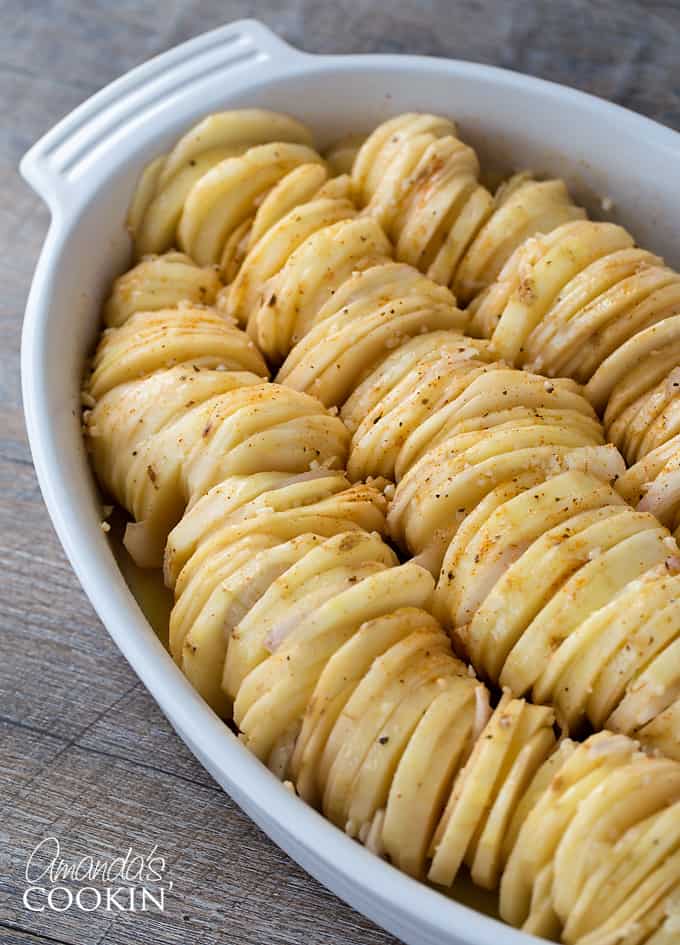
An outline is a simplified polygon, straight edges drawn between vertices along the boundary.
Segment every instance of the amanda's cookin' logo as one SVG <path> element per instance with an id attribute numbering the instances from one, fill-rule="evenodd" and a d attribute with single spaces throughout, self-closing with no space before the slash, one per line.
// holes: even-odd
<path id="1" fill-rule="evenodd" d="M 54 911 L 63 912 L 73 909 L 85 912 L 135 912 L 164 911 L 166 894 L 172 889 L 172 882 L 165 878 L 166 862 L 154 846 L 148 854 L 136 853 L 131 847 L 121 856 L 115 856 L 109 859 L 101 859 L 88 855 L 70 860 L 62 856 L 59 840 L 51 835 L 41 841 L 30 854 L 25 869 L 26 888 L 23 894 L 23 907 L 32 912 Z"/>

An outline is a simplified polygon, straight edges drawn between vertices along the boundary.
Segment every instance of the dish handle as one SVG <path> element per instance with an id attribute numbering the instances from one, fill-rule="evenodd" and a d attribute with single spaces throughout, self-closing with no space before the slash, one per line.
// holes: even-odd
<path id="1" fill-rule="evenodd" d="M 33 189 L 45 200 L 53 214 L 60 210 L 73 210 L 99 181 L 114 161 L 130 152 L 122 144 L 168 110 L 172 111 L 174 120 L 188 122 L 194 117 L 193 110 L 202 88 L 219 87 L 224 81 L 232 91 L 238 84 L 240 76 L 250 75 L 253 68 L 271 73 L 290 66 L 291 61 L 308 55 L 290 46 L 257 20 L 244 19 L 226 25 L 181 44 L 134 69 L 95 94 L 55 126 L 25 154 L 20 164 L 21 174 Z"/>

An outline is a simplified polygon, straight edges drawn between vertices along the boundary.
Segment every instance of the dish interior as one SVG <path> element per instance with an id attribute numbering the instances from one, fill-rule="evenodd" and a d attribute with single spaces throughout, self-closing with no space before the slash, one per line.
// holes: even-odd
<path id="1" fill-rule="evenodd" d="M 149 159 L 163 150 L 195 119 L 216 109 L 259 106 L 292 114 L 313 128 L 320 148 L 349 132 L 367 131 L 390 116 L 405 111 L 430 111 L 451 116 L 459 125 L 462 137 L 476 149 L 487 173 L 494 176 L 528 168 L 540 175 L 563 177 L 575 199 L 586 207 L 593 218 L 608 218 L 631 228 L 640 244 L 665 255 L 671 266 L 680 264 L 680 251 L 672 241 L 672 221 L 680 211 L 680 183 L 670 184 L 661 172 L 664 158 L 662 146 L 645 155 L 645 141 L 615 110 L 596 113 L 583 122 L 581 101 L 566 96 L 560 108 L 555 107 L 559 92 L 547 86 L 530 107 L 521 76 L 503 88 L 502 75 L 473 69 L 464 81 L 450 64 L 427 60 L 415 65 L 373 60 L 358 68 L 355 60 L 338 58 L 332 66 L 301 58 L 299 67 L 283 78 L 258 82 L 234 94 L 214 89 L 189 121 L 183 116 L 163 123 L 163 130 L 128 149 L 120 162 L 112 160 L 91 199 L 78 211 L 79 218 L 53 267 L 48 285 L 53 311 L 62 315 L 45 321 L 41 380 L 44 390 L 58 393 L 51 398 L 56 457 L 68 481 L 90 484 L 82 514 L 97 528 L 101 517 L 101 501 L 88 464 L 81 435 L 79 395 L 83 365 L 100 327 L 100 307 L 113 279 L 130 265 L 130 243 L 123 221 L 140 170 Z M 170 596 L 158 573 L 138 569 L 121 544 L 123 517 L 112 519 L 111 551 L 128 585 L 161 642 L 166 645 Z M 453 888 L 455 899 L 493 916 L 494 899 L 462 879 Z M 62 223 L 57 214 L 52 225 L 57 229 Z M 313 85 L 314 94 L 303 94 Z"/>

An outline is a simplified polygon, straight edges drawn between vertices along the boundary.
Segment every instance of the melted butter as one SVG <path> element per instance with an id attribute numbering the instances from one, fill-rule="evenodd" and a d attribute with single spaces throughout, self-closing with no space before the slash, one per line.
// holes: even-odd
<path id="1" fill-rule="evenodd" d="M 111 546 L 118 565 L 129 588 L 154 631 L 167 650 L 169 643 L 169 620 L 174 596 L 163 583 L 162 571 L 158 569 L 143 569 L 137 566 L 127 551 L 122 540 L 125 527 L 125 518 L 116 509 L 109 520 L 111 528 L 109 535 Z"/>
<path id="2" fill-rule="evenodd" d="M 498 894 L 475 885 L 466 869 L 462 867 L 451 889 L 436 888 L 445 895 L 470 908 L 494 918 L 499 918 L 498 907 Z"/>

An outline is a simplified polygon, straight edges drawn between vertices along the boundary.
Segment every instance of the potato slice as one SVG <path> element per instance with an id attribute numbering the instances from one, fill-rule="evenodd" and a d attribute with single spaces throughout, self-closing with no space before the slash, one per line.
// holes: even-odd
<path id="1" fill-rule="evenodd" d="M 220 399 L 245 387 L 257 385 L 260 381 L 254 374 L 243 372 L 198 371 L 183 366 L 119 385 L 106 393 L 85 417 L 85 431 L 96 471 L 103 485 L 136 519 L 126 527 L 125 543 L 136 563 L 142 567 L 158 567 L 162 562 L 164 545 L 170 530 L 179 519 L 186 505 L 186 496 L 182 480 L 182 470 L 188 453 L 204 426 L 205 418 Z"/>
<path id="2" fill-rule="evenodd" d="M 645 632 L 647 622 L 666 601 L 680 590 L 680 582 L 675 582 L 675 588 L 662 580 L 669 573 L 665 563 L 659 567 L 653 568 L 637 580 L 631 582 L 610 602 L 586 619 L 555 652 L 542 679 L 542 684 L 554 693 L 554 701 L 567 725 L 575 725 L 586 713 L 591 694 L 602 685 L 601 673 L 606 671 L 614 660 L 618 650 L 626 652 L 629 664 L 629 678 L 645 666 L 643 651 L 636 650 L 635 643 L 638 639 L 648 641 Z M 623 677 L 616 686 L 620 699 L 627 684 L 620 660 L 617 665 Z M 609 696 L 609 702 L 616 705 L 616 696 Z"/>
<path id="3" fill-rule="evenodd" d="M 546 479 L 563 471 L 580 469 L 608 481 L 623 471 L 622 458 L 612 446 L 586 446 L 581 435 L 564 429 L 537 424 L 518 428 L 509 424 L 448 440 L 428 452 L 415 464 L 398 484 L 388 518 L 391 535 L 415 554 L 428 550 L 438 571 L 446 549 L 464 515 L 496 486 L 529 470 L 542 471 Z"/>
<path id="4" fill-rule="evenodd" d="M 456 182 L 456 190 L 451 199 L 451 208 L 449 216 L 437 242 L 429 251 L 426 258 L 428 277 L 441 284 L 450 285 L 458 296 L 459 292 L 455 281 L 458 268 L 473 240 L 490 216 L 493 209 L 493 198 L 487 189 L 481 185 L 471 176 L 461 175 Z"/>
<path id="5" fill-rule="evenodd" d="M 474 729 L 475 690 L 482 685 L 470 677 L 449 677 L 442 692 L 433 700 L 414 731 L 402 755 L 393 777 L 386 806 L 382 835 L 382 841 L 392 863 L 400 869 L 418 878 L 423 878 L 427 854 L 436 826 L 442 814 L 455 775 L 469 753 Z"/>
<path id="6" fill-rule="evenodd" d="M 400 398 L 395 398 L 395 392 L 400 389 L 410 392 L 415 389 L 423 372 L 427 372 L 440 362 L 442 358 L 451 358 L 461 362 L 460 369 L 465 369 L 469 362 L 484 356 L 486 342 L 470 339 L 459 333 L 444 331 L 415 336 L 385 357 L 354 391 L 343 407 L 341 415 L 353 435 L 369 415 L 375 415 L 383 403 L 396 405 Z M 401 268 L 411 273 L 410 267 Z M 361 276 L 367 276 L 370 271 L 365 271 Z"/>
<path id="7" fill-rule="evenodd" d="M 321 675 L 306 709 L 300 733 L 296 743 L 291 765 L 297 791 L 309 803 L 318 806 L 321 801 L 321 787 L 318 770 L 327 740 L 339 715 L 357 687 L 368 672 L 375 660 L 418 628 L 430 621 L 416 608 L 403 608 L 398 611 L 368 621 L 330 658 Z"/>
<path id="8" fill-rule="evenodd" d="M 633 894 L 642 881 L 656 870 L 680 845 L 678 813 L 680 809 L 677 802 L 634 824 L 610 847 L 610 852 L 596 870 L 589 870 L 589 874 L 567 920 L 567 934 L 578 935 L 600 925 Z"/>
<path id="9" fill-rule="evenodd" d="M 594 442 L 603 442 L 601 429 L 594 413 L 576 385 L 568 379 L 550 381 L 540 376 L 505 368 L 502 363 L 495 363 L 486 368 L 471 363 L 469 377 L 463 376 L 459 396 L 430 414 L 409 437 L 397 463 L 397 478 L 401 478 L 405 473 L 426 451 L 435 447 L 457 432 L 478 428 L 490 427 L 517 417 L 532 416 L 539 421 L 543 418 L 563 416 L 574 425 L 582 425 Z"/>
<path id="10" fill-rule="evenodd" d="M 511 363 L 525 363 L 530 358 L 521 352 L 532 332 L 540 323 L 551 308 L 560 292 L 587 266 L 602 257 L 633 245 L 632 237 L 622 228 L 613 224 L 578 221 L 564 224 L 552 233 L 552 246 L 537 260 L 520 267 L 521 275 L 516 290 L 511 293 L 492 336 L 491 347 L 494 352 Z"/>
<path id="11" fill-rule="evenodd" d="M 481 363 L 476 359 L 460 365 L 460 369 L 452 379 L 455 385 L 451 392 L 456 395 L 450 401 L 431 413 L 408 435 L 400 451 L 395 466 L 395 481 L 401 480 L 415 463 L 419 461 L 435 445 L 446 439 L 448 428 L 448 418 L 455 410 L 454 405 L 461 393 L 479 377 L 485 373 L 497 371 L 504 367 L 503 362 Z M 454 416 L 453 426 L 456 421 Z"/>
<path id="12" fill-rule="evenodd" d="M 232 372 L 207 370 L 196 371 L 183 366 L 158 372 L 146 377 L 121 384 L 104 394 L 91 410 L 84 414 L 84 426 L 94 467 L 102 483 L 125 506 L 125 484 L 129 469 L 139 445 L 161 433 L 163 429 L 183 419 L 187 412 L 213 398 L 243 386 L 261 383 L 261 378 L 252 373 L 237 371 Z"/>
<path id="13" fill-rule="evenodd" d="M 621 413 L 608 428 L 608 434 L 619 446 L 629 463 L 635 463 L 658 447 L 662 446 L 680 432 L 680 425 L 677 418 L 680 387 L 680 369 L 674 367 L 655 384 L 649 387 Z"/>
<path id="14" fill-rule="evenodd" d="M 420 633 L 421 642 L 409 663 L 388 679 L 386 684 L 360 715 L 356 715 L 356 705 L 363 695 L 362 682 L 335 725 L 340 728 L 342 740 L 325 779 L 323 809 L 326 816 L 349 833 L 361 837 L 377 812 L 385 807 L 391 781 L 400 758 L 413 731 L 431 703 L 443 689 L 446 680 L 452 676 L 466 676 L 466 668 L 452 656 L 446 636 Z M 327 747 L 331 750 L 336 741 L 335 726 Z"/>
<path id="15" fill-rule="evenodd" d="M 482 832 L 474 843 L 474 852 L 469 855 L 471 876 L 476 883 L 486 889 L 496 889 L 504 864 L 503 858 L 505 835 L 516 807 L 540 767 L 554 749 L 556 740 L 552 725 L 552 715 L 545 714 L 543 726 L 527 737 L 523 735 L 523 742 L 497 793 Z"/>
<path id="16" fill-rule="evenodd" d="M 253 536 L 248 542 L 247 556 L 243 559 L 232 546 L 229 550 L 229 557 L 233 565 L 227 575 L 221 574 L 218 581 L 211 581 L 212 592 L 199 606 L 192 596 L 192 603 L 198 611 L 188 615 L 183 627 L 179 626 L 173 609 L 170 628 L 171 640 L 175 638 L 180 665 L 194 687 L 217 713 L 224 716 L 230 712 L 231 704 L 222 687 L 225 660 L 232 630 L 266 592 L 270 585 L 323 540 L 317 535 L 302 535 L 284 543 L 271 539 L 271 546 L 258 549 L 258 545 L 265 543 L 265 536 Z"/>
<path id="17" fill-rule="evenodd" d="M 680 306 L 680 277 L 671 270 L 658 265 L 650 271 L 624 281 L 617 289 L 621 299 L 621 310 L 619 317 L 609 320 L 601 330 L 594 333 L 583 346 L 574 345 L 568 359 L 558 362 L 562 365 L 556 369 L 585 384 L 609 355 L 630 338 L 654 324 L 665 320 L 676 313 Z M 617 294 L 614 289 L 592 305 L 593 310 L 584 321 L 584 328 L 593 328 L 592 322 L 598 320 L 599 310 L 608 308 L 612 299 L 607 297 Z M 635 305 L 636 294 L 639 299 Z"/>
<path id="18" fill-rule="evenodd" d="M 613 842 L 624 836 L 629 829 L 680 801 L 680 766 L 667 759 L 648 758 L 643 756 L 612 772 L 603 785 L 582 802 L 559 842 L 554 860 L 553 906 L 563 922 L 568 923 L 578 899 L 591 876 L 601 864 L 611 864 Z M 635 857 L 628 864 L 632 868 L 644 851 L 644 847 L 638 846 Z"/>
<path id="19" fill-rule="evenodd" d="M 562 836 L 585 798 L 606 780 L 612 770 L 630 763 L 637 749 L 636 743 L 624 736 L 604 732 L 593 736 L 569 753 L 553 776 L 548 786 L 535 802 L 522 823 L 502 876 L 500 890 L 500 914 L 504 920 L 515 926 L 523 926 L 532 909 L 532 890 L 541 871 L 551 864 Z"/>
<path id="20" fill-rule="evenodd" d="M 313 615 L 314 609 L 306 598 L 309 593 L 323 593 L 323 580 L 326 572 L 338 568 L 352 569 L 366 562 L 384 567 L 396 565 L 396 557 L 378 536 L 357 532 L 348 532 L 330 538 L 312 553 L 306 556 L 271 586 L 233 633 L 225 666 L 224 685 L 226 693 L 235 698 L 245 677 L 273 651 L 267 647 L 267 639 L 276 641 L 284 633 L 295 629 L 298 612 Z M 313 587 L 307 586 L 311 580 L 316 581 Z"/>
<path id="21" fill-rule="evenodd" d="M 247 147 L 243 145 L 235 146 L 219 146 L 206 150 L 181 168 L 170 178 L 162 182 L 163 172 L 159 176 L 155 192 L 145 208 L 144 213 L 134 232 L 136 259 L 143 259 L 146 255 L 165 252 L 178 245 L 177 231 L 187 199 L 193 188 L 210 171 L 228 159 L 238 159 L 246 152 Z"/>
<path id="22" fill-rule="evenodd" d="M 264 205 L 259 209 L 250 237 L 250 247 L 225 299 L 225 312 L 234 318 L 242 325 L 248 323 L 249 334 L 257 341 L 259 321 L 264 319 L 262 306 L 271 301 L 272 293 L 268 291 L 269 281 L 275 278 L 295 250 L 313 233 L 351 217 L 356 213 L 350 201 L 317 198 L 304 201 L 283 215 L 256 239 L 254 227 L 260 218 Z M 319 165 L 302 165 L 284 178 L 281 183 L 301 172 L 324 171 Z"/>
<path id="23" fill-rule="evenodd" d="M 169 638 L 170 651 L 177 663 L 181 664 L 183 644 L 194 623 L 198 619 L 216 588 L 236 573 L 261 551 L 275 547 L 278 542 L 276 536 L 260 533 L 240 535 L 239 539 L 210 557 L 204 566 L 194 572 L 185 582 L 180 593 L 176 594 L 175 603 L 171 612 Z"/>
<path id="24" fill-rule="evenodd" d="M 521 829 L 525 821 L 535 805 L 550 785 L 553 777 L 571 755 L 577 748 L 579 744 L 566 737 L 560 739 L 555 748 L 538 768 L 518 801 L 507 826 L 502 845 L 502 862 L 506 864 L 513 850 Z"/>
<path id="25" fill-rule="evenodd" d="M 631 423 L 626 441 L 630 442 L 633 455 L 644 456 L 680 433 L 680 368 L 675 368 L 668 376 L 650 395 L 641 407 L 637 423 Z"/>
<path id="26" fill-rule="evenodd" d="M 222 286 L 219 276 L 212 267 L 198 267 L 187 255 L 176 252 L 168 252 L 162 255 L 146 257 L 134 267 L 126 272 L 115 281 L 110 295 L 104 307 L 104 322 L 109 327 L 118 327 L 136 312 L 172 308 L 183 302 L 191 304 L 213 305 Z"/>
<path id="27" fill-rule="evenodd" d="M 178 308 L 132 314 L 120 327 L 107 329 L 103 334 L 92 361 L 92 372 L 85 385 L 86 392 L 96 400 L 118 385 L 138 379 L 162 369 L 185 365 L 187 369 L 218 369 L 232 371 L 249 371 L 263 377 L 268 377 L 268 370 L 261 356 L 246 334 L 233 326 L 212 309 L 181 304 Z"/>
<path id="28" fill-rule="evenodd" d="M 528 472 L 517 476 L 495 487 L 468 513 L 461 518 L 460 523 L 446 551 L 439 574 L 434 602 L 434 612 L 438 619 L 453 632 L 455 637 L 477 666 L 478 655 L 474 648 L 476 641 L 468 635 L 469 626 L 457 625 L 454 616 L 458 612 L 460 584 L 456 580 L 457 569 L 466 552 L 469 543 L 496 509 L 522 492 L 534 486 L 544 478 L 540 472 Z"/>
<path id="29" fill-rule="evenodd" d="M 268 357 L 277 364 L 283 361 L 291 350 L 320 319 L 323 305 L 354 271 L 368 268 L 389 258 L 391 251 L 389 242 L 378 225 L 369 218 L 344 219 L 311 233 L 294 251 L 265 287 L 261 305 L 249 318 L 251 334 Z"/>
<path id="30" fill-rule="evenodd" d="M 228 157 L 201 174 L 191 187 L 185 199 L 177 231 L 179 246 L 200 265 L 216 264 L 220 261 L 225 244 L 232 232 L 252 214 L 259 200 L 282 178 L 297 166 L 309 163 L 321 163 L 321 158 L 309 146 L 293 143 L 277 142 L 253 146 L 240 156 Z"/>
<path id="31" fill-rule="evenodd" d="M 245 737 L 246 744 L 260 758 L 268 757 L 276 739 L 292 726 L 300 723 L 319 677 L 327 660 L 364 622 L 403 606 L 422 606 L 428 602 L 432 592 L 432 580 L 428 572 L 413 563 L 396 567 L 388 567 L 354 583 L 352 587 L 334 596 L 308 616 L 298 621 L 272 655 L 250 672 L 240 687 L 234 705 L 234 717 Z M 272 634 L 269 645 L 275 645 Z"/>
<path id="32" fill-rule="evenodd" d="M 646 399 L 669 375 L 680 359 L 680 350 L 674 350 L 671 344 L 670 349 L 647 356 L 639 363 L 631 368 L 624 380 L 615 387 L 606 406 L 604 421 L 608 431 L 616 428 L 619 418 L 626 416 L 634 416 L 634 404 L 643 404 Z M 639 333 L 636 338 L 645 333 Z"/>
<path id="33" fill-rule="evenodd" d="M 590 561 L 566 582 L 537 615 L 509 653 L 500 675 L 501 684 L 509 686 L 514 693 L 521 694 L 533 686 L 533 697 L 540 702 L 548 701 L 555 696 L 549 671 L 553 655 L 591 614 L 606 604 L 628 584 L 668 557 L 667 531 L 659 526 L 654 518 L 640 513 L 631 513 L 639 529 Z"/>
<path id="34" fill-rule="evenodd" d="M 176 144 L 168 156 L 161 175 L 161 184 L 165 183 L 181 169 L 206 150 L 214 147 L 263 144 L 269 141 L 294 142 L 311 146 L 311 133 L 302 123 L 288 115 L 263 109 L 241 109 L 216 113 L 209 115 L 188 131 Z"/>
<path id="35" fill-rule="evenodd" d="M 341 415 L 353 434 L 348 470 L 353 479 L 382 475 L 393 479 L 403 445 L 415 430 L 442 405 L 454 399 L 467 382 L 469 372 L 482 363 L 477 358 L 478 350 L 456 331 L 435 331 L 415 337 L 401 345 L 378 366 L 354 391 L 343 407 Z"/>
<path id="36" fill-rule="evenodd" d="M 351 486 L 342 472 L 317 469 L 298 474 L 276 473 L 257 473 L 250 476 L 229 477 L 213 488 L 188 511 L 169 537 L 165 561 L 165 578 L 168 586 L 173 587 L 177 581 L 177 592 L 181 593 L 182 582 L 211 556 L 244 531 L 267 528 L 272 534 L 285 535 L 290 526 L 287 520 L 293 515 L 315 524 L 306 531 L 314 531 L 326 519 L 338 518 L 353 521 L 366 530 L 384 532 L 385 499 L 376 488 L 366 485 Z"/>
<path id="37" fill-rule="evenodd" d="M 586 212 L 572 203 L 563 180 L 534 181 L 528 174 L 518 174 L 502 184 L 497 191 L 485 223 L 478 231 L 458 267 L 452 285 L 454 292 L 464 302 L 468 302 L 497 279 L 504 265 L 516 249 L 536 234 L 547 234 L 561 225 L 584 217 Z"/>
<path id="38" fill-rule="evenodd" d="M 348 449 L 348 434 L 341 421 L 327 413 L 319 402 L 310 396 L 276 385 L 263 384 L 237 390 L 214 401 L 200 432 L 183 466 L 183 476 L 187 495 L 192 505 L 212 487 L 229 476 L 257 473 L 264 469 L 297 473 L 320 467 L 332 468 L 344 465 Z"/>
<path id="39" fill-rule="evenodd" d="M 352 133 L 344 135 L 324 151 L 324 156 L 334 174 L 343 175 L 350 175 L 355 160 L 359 150 L 367 138 L 363 134 Z"/>
<path id="40" fill-rule="evenodd" d="M 636 506 L 643 498 L 654 480 L 663 472 L 666 466 L 669 472 L 674 468 L 674 461 L 680 445 L 680 434 L 678 434 L 661 446 L 656 447 L 642 459 L 638 461 L 625 472 L 618 483 L 618 489 L 628 502 Z M 664 488 L 656 498 L 662 500 Z"/>
<path id="41" fill-rule="evenodd" d="M 464 859 L 476 866 L 476 879 L 496 880 L 496 860 L 500 851 L 501 835 L 494 833 L 494 827 L 502 830 L 508 811 L 504 810 L 506 797 L 501 798 L 495 817 L 491 812 L 519 753 L 537 730 L 552 723 L 552 712 L 542 707 L 530 706 L 522 700 L 513 699 L 507 691 L 477 741 L 470 757 L 456 779 L 451 795 L 431 845 L 432 861 L 428 874 L 428 880 L 441 885 L 451 885 Z M 483 836 L 484 840 L 477 859 L 478 842 Z M 512 794 L 513 777 L 507 793 Z"/>
<path id="42" fill-rule="evenodd" d="M 188 582 L 216 555 L 243 536 L 258 533 L 271 534 L 285 541 L 305 531 L 327 537 L 343 531 L 358 529 L 381 534 L 385 532 L 384 509 L 386 500 L 373 486 L 358 484 L 326 497 L 320 494 L 318 500 L 301 492 L 298 483 L 282 486 L 273 493 L 264 493 L 235 513 L 225 524 L 215 528 L 209 524 L 200 538 L 197 547 L 177 577 L 175 590 L 178 595 L 182 593 Z M 280 505 L 273 505 L 273 495 Z M 279 492 L 285 495 L 280 499 L 275 494 Z"/>
<path id="43" fill-rule="evenodd" d="M 475 152 L 452 134 L 428 141 L 409 174 L 398 173 L 396 177 L 398 192 L 396 211 L 391 214 L 389 198 L 386 207 L 387 213 L 381 218 L 386 219 L 388 235 L 395 241 L 395 254 L 397 258 L 425 271 L 437 256 L 472 190 L 478 188 L 479 163 Z M 448 285 L 452 275 L 450 271 L 442 275 Z M 374 207 L 375 196 L 369 208 Z"/>
<path id="44" fill-rule="evenodd" d="M 666 574 L 650 594 L 644 597 L 641 607 L 646 607 L 647 600 L 651 600 L 651 604 L 655 609 L 650 618 L 637 620 L 633 631 L 626 636 L 625 643 L 610 658 L 594 682 L 588 701 L 588 716 L 596 727 L 603 727 L 607 718 L 621 699 L 627 686 L 637 672 L 644 668 L 680 634 L 680 614 L 677 607 L 678 575 Z M 663 564 L 662 569 L 667 572 L 667 568 Z M 640 612 L 637 607 L 633 613 Z"/>
<path id="45" fill-rule="evenodd" d="M 455 299 L 450 291 L 445 287 L 434 283 L 412 266 L 385 259 L 362 269 L 353 271 L 345 281 L 326 300 L 315 318 L 315 323 L 321 322 L 330 317 L 342 313 L 351 321 L 372 313 L 392 300 L 416 297 L 424 299 L 429 303 L 455 307 Z M 487 348 L 484 343 L 467 340 L 467 345 L 476 346 L 481 350 Z"/>
<path id="46" fill-rule="evenodd" d="M 484 288 L 474 297 L 467 308 L 470 318 L 468 330 L 474 337 L 490 339 L 493 335 L 501 316 L 513 294 L 517 292 L 520 284 L 520 274 L 524 274 L 529 266 L 538 261 L 555 243 L 562 235 L 559 227 L 546 235 L 533 236 L 521 243 L 504 264 L 495 281 Z"/>
<path id="47" fill-rule="evenodd" d="M 464 321 L 462 313 L 455 307 L 430 305 L 415 298 L 391 302 L 373 314 L 349 323 L 342 313 L 316 325 L 293 350 L 282 366 L 277 376 L 278 382 L 297 390 L 310 392 L 328 406 L 341 406 L 359 381 L 381 360 L 386 351 L 396 347 L 416 334 L 445 329 L 460 329 Z"/>
<path id="48" fill-rule="evenodd" d="M 535 878 L 531 892 L 531 900 L 527 916 L 521 927 L 523 931 L 529 934 L 555 940 L 561 938 L 562 924 L 554 909 L 552 902 L 552 892 L 554 880 L 554 864 L 550 862 L 539 870 Z"/>
<path id="49" fill-rule="evenodd" d="M 680 315 L 673 315 L 663 320 L 657 322 L 629 339 L 608 357 L 591 379 L 586 388 L 587 396 L 596 409 L 601 410 L 611 402 L 615 405 L 621 395 L 617 391 L 626 389 L 630 378 L 635 378 L 637 370 L 651 358 L 655 360 L 662 352 L 675 351 L 680 340 Z M 633 397 L 637 386 L 633 381 Z M 612 410 L 618 411 L 618 407 L 612 405 Z"/>
<path id="50" fill-rule="evenodd" d="M 175 243 L 175 231 L 188 192 L 206 171 L 225 158 L 242 154 L 251 147 L 273 141 L 311 145 L 311 135 L 303 125 L 288 116 L 260 109 L 243 109 L 209 115 L 186 133 L 177 143 L 170 154 L 161 156 L 147 166 L 137 186 L 128 216 L 128 226 L 134 237 L 137 256 L 165 251 Z"/>
<path id="51" fill-rule="evenodd" d="M 638 731 L 637 736 L 650 750 L 658 750 L 676 761 L 680 761 L 680 739 L 677 734 L 680 730 L 680 698 Z"/>
<path id="52" fill-rule="evenodd" d="M 385 713 L 381 715 L 382 695 L 391 684 L 406 685 L 397 682 L 409 668 L 415 665 L 414 656 L 430 649 L 440 658 L 443 654 L 450 654 L 450 645 L 435 620 L 419 616 L 418 624 L 411 627 L 411 632 L 399 640 L 373 661 L 330 728 L 319 762 L 317 775 L 322 797 L 325 797 L 334 769 L 338 779 L 344 779 L 345 786 L 349 785 L 355 772 L 335 763 L 342 752 L 353 765 L 360 763 L 371 742 L 370 729 L 360 727 L 361 721 L 367 712 L 373 711 L 374 723 L 379 725 L 393 706 L 385 706 Z M 350 757 L 347 750 L 348 736 L 355 735 L 355 749 Z M 342 798 L 338 791 L 337 782 L 333 790 L 336 803 L 343 804 Z M 363 754 L 357 750 L 357 746 L 363 746 Z"/>
<path id="53" fill-rule="evenodd" d="M 649 936 L 656 931 L 666 918 L 673 899 L 677 900 L 679 887 L 678 880 L 678 873 L 680 869 L 680 852 L 676 852 L 635 890 L 626 902 L 607 919 L 600 927 L 584 937 L 576 938 L 565 932 L 564 940 L 567 945 L 608 945 L 612 942 L 622 942 L 626 945 L 641 945 L 649 940 Z"/>
<path id="54" fill-rule="evenodd" d="M 463 556 L 458 560 L 453 579 L 448 585 L 453 598 L 458 602 L 456 611 L 451 615 L 455 625 L 463 625 L 471 621 L 506 570 L 526 552 L 535 540 L 580 513 L 616 503 L 618 498 L 610 485 L 584 473 L 575 471 L 560 474 L 508 500 L 493 512 L 468 545 Z"/>
<path id="55" fill-rule="evenodd" d="M 622 517 L 631 513 L 621 501 L 620 504 L 609 504 L 580 514 L 551 529 L 533 543 L 504 573 L 478 609 L 468 627 L 460 632 L 476 663 L 493 679 L 498 679 L 509 653 L 535 617 L 572 575 L 603 551 L 615 544 L 636 527 L 635 523 L 626 527 Z"/>
<path id="56" fill-rule="evenodd" d="M 289 213 L 313 198 L 328 180 L 328 168 L 323 164 L 311 163 L 301 165 L 293 169 L 272 188 L 257 207 L 249 239 L 249 249 L 253 247 L 267 232 Z"/>
<path id="57" fill-rule="evenodd" d="M 650 664 L 630 683 L 622 700 L 607 721 L 607 726 L 616 731 L 635 732 L 675 703 L 680 696 L 680 637 L 676 639 L 654 658 Z"/>
<path id="58" fill-rule="evenodd" d="M 564 287 L 558 298 L 525 342 L 529 365 L 532 358 L 537 358 L 548 373 L 559 375 L 562 363 L 569 360 L 575 350 L 589 341 L 591 334 L 604 330 L 611 320 L 620 316 L 629 308 L 648 295 L 658 283 L 658 270 L 662 264 L 660 258 L 638 248 L 625 248 L 599 258 L 583 269 Z"/>
<path id="59" fill-rule="evenodd" d="M 128 231 L 134 237 L 139 228 L 145 213 L 156 193 L 161 175 L 167 159 L 167 155 L 162 154 L 147 164 L 140 175 L 128 211 L 126 222 Z"/>
<path id="60" fill-rule="evenodd" d="M 421 113 L 404 113 L 381 124 L 371 133 L 358 152 L 352 171 L 353 182 L 356 196 L 363 207 L 368 203 L 384 179 L 392 161 L 400 154 L 411 139 L 420 135 L 431 135 L 438 137 L 457 134 L 455 123 L 441 116 Z"/>
<path id="61" fill-rule="evenodd" d="M 169 537 L 165 555 L 164 575 L 166 586 L 173 588 L 183 567 L 206 543 L 212 541 L 224 528 L 260 513 L 263 508 L 279 511 L 295 506 L 320 501 L 341 491 L 350 485 L 342 471 L 315 470 L 293 475 L 281 472 L 262 472 L 247 476 L 228 477 L 201 497 L 183 517 Z"/>
<path id="62" fill-rule="evenodd" d="M 656 475 L 652 481 L 647 481 L 643 487 L 644 493 L 637 504 L 637 508 L 641 511 L 651 512 L 661 521 L 674 529 L 674 533 L 677 540 L 678 516 L 680 509 L 680 456 L 676 452 Z M 637 466 L 644 465 L 640 472 L 644 473 L 644 466 L 655 464 L 661 452 L 654 451 L 650 456 L 654 456 L 654 460 L 648 465 L 645 459 L 631 469 L 631 479 L 634 472 L 638 473 Z M 677 437 L 669 442 L 669 450 L 663 449 L 667 453 L 674 453 Z"/>

